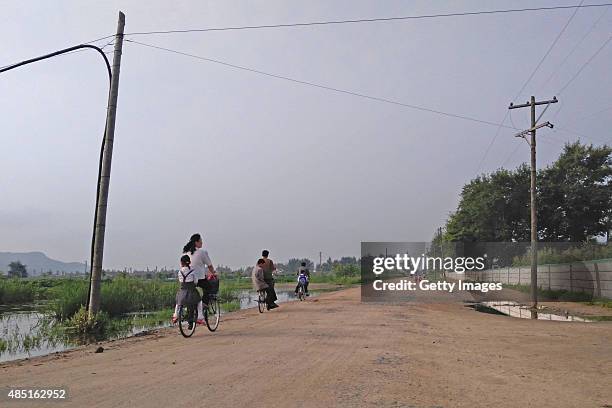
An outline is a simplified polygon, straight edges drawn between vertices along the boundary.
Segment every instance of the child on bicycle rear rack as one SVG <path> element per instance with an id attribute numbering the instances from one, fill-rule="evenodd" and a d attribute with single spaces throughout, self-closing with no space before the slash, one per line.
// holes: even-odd
<path id="1" fill-rule="evenodd" d="M 300 267 L 298 270 L 297 274 L 298 278 L 298 282 L 296 287 L 295 290 L 296 295 L 301 284 L 304 288 L 305 296 L 309 296 L 308 287 L 309 283 L 310 273 L 308 269 L 306 267 L 306 262 L 302 262 Z"/>
<path id="2" fill-rule="evenodd" d="M 252 273 L 252 279 L 253 285 L 255 290 L 259 292 L 260 291 L 267 290 L 269 286 L 264 279 L 264 275 L 263 264 L 266 262 L 261 258 L 257 261 L 257 265 L 253 268 Z"/>
<path id="3" fill-rule="evenodd" d="M 196 308 L 201 301 L 201 297 L 196 288 L 196 278 L 193 269 L 190 268 L 191 261 L 189 255 L 184 255 L 180 258 L 181 266 L 178 275 L 178 279 L 180 284 L 180 288 L 176 296 L 176 304 L 174 313 L 171 322 L 176 323 L 178 319 L 179 308 L 181 305 L 188 307 L 191 311 L 191 317 L 189 323 L 189 329 L 191 330 L 194 321 L 198 316 Z M 203 324 L 203 319 L 197 319 L 197 324 Z"/>

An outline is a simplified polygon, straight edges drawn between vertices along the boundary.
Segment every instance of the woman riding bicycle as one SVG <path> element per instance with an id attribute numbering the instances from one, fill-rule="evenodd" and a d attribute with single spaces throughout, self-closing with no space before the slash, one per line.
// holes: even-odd
<path id="1" fill-rule="evenodd" d="M 207 251 L 203 247 L 203 242 L 200 234 L 193 234 L 190 238 L 189 242 L 184 246 L 183 251 L 190 259 L 193 272 L 197 282 L 196 286 L 202 288 L 203 292 L 202 301 L 208 303 L 208 294 L 218 291 L 218 277 Z M 198 303 L 198 313 L 197 320 L 198 324 L 203 324 L 203 307 L 202 303 Z M 173 317 L 173 323 L 176 319 L 176 314 L 177 308 L 175 308 L 175 314 Z"/>

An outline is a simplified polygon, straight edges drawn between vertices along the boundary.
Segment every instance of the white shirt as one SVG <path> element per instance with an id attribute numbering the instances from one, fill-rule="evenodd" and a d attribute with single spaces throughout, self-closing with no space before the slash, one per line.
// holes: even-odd
<path id="1" fill-rule="evenodd" d="M 208 271 L 208 266 L 213 264 L 212 263 L 207 251 L 202 248 L 199 248 L 192 254 L 187 253 L 191 260 L 191 267 L 194 271 L 196 282 L 200 279 L 205 279 L 206 275 Z"/>
<path id="2" fill-rule="evenodd" d="M 186 267 L 181 267 L 181 268 L 178 274 L 178 279 L 180 283 L 185 282 L 192 282 L 197 283 L 197 279 L 195 277 L 194 272 L 193 272 L 189 274 L 190 268 Z M 187 276 L 184 280 L 183 275 Z"/>

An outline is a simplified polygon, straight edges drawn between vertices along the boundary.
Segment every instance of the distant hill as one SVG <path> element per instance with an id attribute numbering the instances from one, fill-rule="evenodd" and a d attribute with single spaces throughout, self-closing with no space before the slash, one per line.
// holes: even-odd
<path id="1" fill-rule="evenodd" d="M 64 262 L 52 259 L 48 257 L 42 252 L 26 252 L 22 253 L 4 252 L 0 252 L 0 271 L 7 275 L 8 270 L 8 265 L 14 261 L 19 261 L 27 266 L 28 276 L 38 276 L 45 272 L 52 271 L 53 275 L 58 271 L 68 273 L 83 273 L 85 270 L 85 264 L 77 262 Z"/>

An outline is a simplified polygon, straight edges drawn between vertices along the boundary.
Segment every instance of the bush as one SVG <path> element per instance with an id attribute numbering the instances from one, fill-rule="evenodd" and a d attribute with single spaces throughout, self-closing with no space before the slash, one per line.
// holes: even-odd
<path id="1" fill-rule="evenodd" d="M 354 277 L 360 275 L 360 266 L 353 264 L 340 264 L 338 265 L 334 265 L 333 269 L 333 273 L 337 276 L 342 278 L 347 277 Z"/>
<path id="2" fill-rule="evenodd" d="M 0 304 L 22 303 L 31 302 L 36 298 L 36 290 L 31 281 L 11 278 L 12 279 L 0 279 Z"/>
<path id="3" fill-rule="evenodd" d="M 103 312 L 99 312 L 93 319 L 89 319 L 88 312 L 82 305 L 75 314 L 68 320 L 68 326 L 74 330 L 77 334 L 104 334 L 109 323 L 109 318 L 107 314 Z"/>

